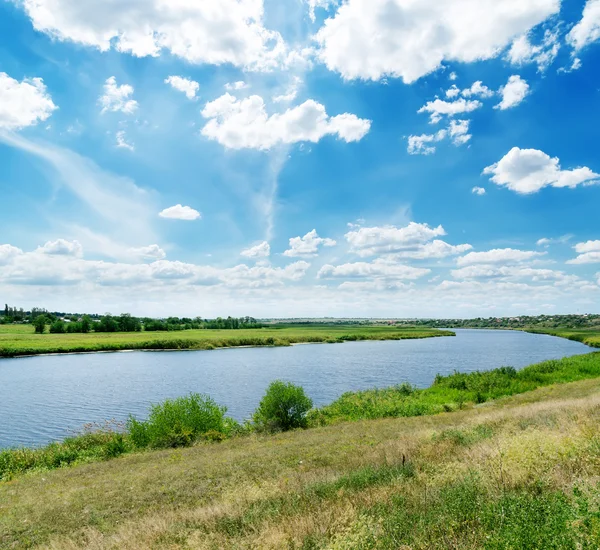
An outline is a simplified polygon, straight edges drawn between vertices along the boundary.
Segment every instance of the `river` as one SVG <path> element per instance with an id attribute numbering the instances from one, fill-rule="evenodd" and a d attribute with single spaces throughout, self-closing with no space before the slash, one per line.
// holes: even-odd
<path id="1" fill-rule="evenodd" d="M 104 353 L 0 359 L 0 448 L 39 445 L 64 438 L 88 422 L 100 422 L 106 419 L 125 420 L 130 413 L 142 418 L 146 414 L 149 404 L 194 392 L 210 394 L 218 403 L 228 406 L 228 414 L 239 420 L 249 417 L 270 382 L 276 379 L 284 379 L 302 385 L 317 406 L 331 402 L 345 392 L 408 382 L 419 387 L 429 387 L 437 373 L 446 374 L 454 371 L 469 372 L 507 366 L 519 368 L 544 360 L 588 353 L 591 349 L 580 343 L 549 336 L 509 331 L 479 330 L 456 330 L 457 336 L 416 340 L 350 342 L 342 344 L 299 345 L 285 348 L 251 348 L 205 351 Z"/>

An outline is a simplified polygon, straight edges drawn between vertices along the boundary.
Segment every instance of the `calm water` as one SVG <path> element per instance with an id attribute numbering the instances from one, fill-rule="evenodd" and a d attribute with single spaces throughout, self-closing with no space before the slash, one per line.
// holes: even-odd
<path id="1" fill-rule="evenodd" d="M 187 352 L 141 352 L 37 357 L 0 360 L 0 448 L 21 445 L 37 445 L 60 439 L 89 422 L 113 418 L 125 420 L 130 413 L 143 418 L 150 403 L 192 392 L 206 393 L 229 408 L 229 414 L 240 420 L 250 416 L 271 380 L 280 378 L 302 385 L 317 405 L 327 404 L 346 391 L 389 386 L 406 381 L 421 387 L 429 386 L 437 373 L 445 374 L 457 370 L 465 372 L 508 366 L 519 368 L 544 360 L 586 353 L 591 349 L 582 344 L 548 336 L 505 331 L 458 330 L 456 337 L 384 342 L 359 342 L 331 345 L 301 345 L 288 348 L 256 348 Z"/>

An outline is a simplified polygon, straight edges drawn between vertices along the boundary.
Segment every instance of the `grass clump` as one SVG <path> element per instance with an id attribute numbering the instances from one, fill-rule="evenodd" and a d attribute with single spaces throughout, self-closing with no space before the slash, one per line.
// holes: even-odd
<path id="1" fill-rule="evenodd" d="M 518 371 L 511 367 L 502 367 L 491 371 L 466 373 L 456 372 L 447 376 L 437 375 L 433 385 L 426 389 L 418 389 L 407 384 L 384 389 L 378 389 L 346 393 L 329 405 L 310 412 L 309 424 L 313 426 L 325 425 L 337 422 L 392 417 L 405 417 L 429 415 L 453 411 L 464 407 L 468 404 L 480 404 L 498 398 L 531 391 L 537 388 L 554 384 L 571 382 L 600 376 L 600 352 L 558 360 L 552 360 L 530 366 Z"/>
<path id="2" fill-rule="evenodd" d="M 285 431 L 301 428 L 306 428 L 308 424 L 307 415 L 313 405 L 312 400 L 305 394 L 304 389 L 291 383 L 278 380 L 271 383 L 253 416 L 254 425 L 260 431 L 272 432 Z"/>
<path id="3" fill-rule="evenodd" d="M 235 429 L 237 425 L 232 419 L 225 417 L 226 407 L 220 406 L 208 396 L 193 393 L 188 396 L 165 401 L 151 406 L 149 417 L 146 421 L 140 421 L 131 416 L 127 424 L 130 439 L 137 448 L 171 448 L 188 446 L 197 440 L 202 438 L 213 441 L 217 441 L 227 438 Z"/>

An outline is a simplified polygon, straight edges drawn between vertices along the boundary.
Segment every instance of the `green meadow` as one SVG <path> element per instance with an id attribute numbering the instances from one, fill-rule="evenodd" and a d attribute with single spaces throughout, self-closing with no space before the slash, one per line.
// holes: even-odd
<path id="1" fill-rule="evenodd" d="M 442 336 L 454 336 L 453 332 L 434 329 L 405 327 L 345 325 L 276 326 L 256 329 L 222 330 L 205 329 L 167 332 L 96 333 L 80 334 L 35 334 L 32 325 L 0 325 L 0 357 L 11 357 L 49 353 L 63 353 L 130 350 L 207 350 L 219 348 L 246 346 L 287 346 L 300 343 L 335 343 L 364 340 L 393 340 L 423 338 Z"/>

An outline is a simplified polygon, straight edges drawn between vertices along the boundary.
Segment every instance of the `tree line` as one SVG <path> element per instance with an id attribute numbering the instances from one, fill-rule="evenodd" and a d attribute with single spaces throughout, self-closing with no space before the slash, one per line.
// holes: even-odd
<path id="1" fill-rule="evenodd" d="M 47 331 L 54 334 L 71 333 L 91 333 L 136 332 L 179 331 L 195 329 L 213 329 L 230 330 L 256 328 L 260 328 L 264 325 L 254 318 L 249 316 L 236 318 L 230 316 L 226 318 L 206 319 L 201 317 L 189 318 L 169 317 L 165 319 L 159 319 L 147 317 L 135 317 L 128 313 L 117 315 L 75 314 L 50 312 L 42 308 L 34 308 L 30 311 L 25 311 L 21 308 L 11 307 L 6 303 L 4 310 L 0 310 L 0 324 L 10 324 L 15 323 L 32 325 L 36 333 L 43 333 Z"/>

